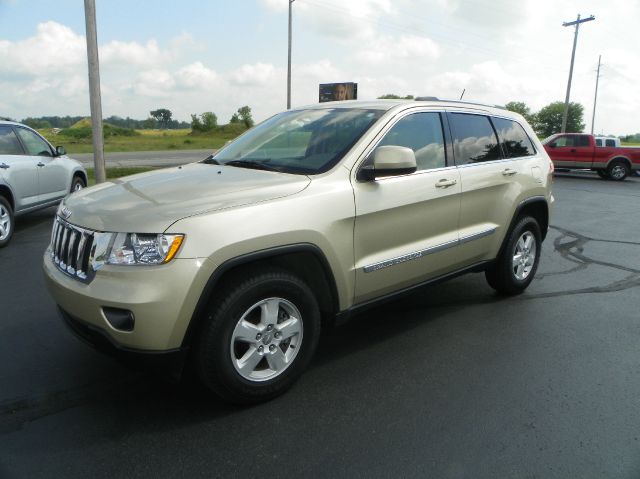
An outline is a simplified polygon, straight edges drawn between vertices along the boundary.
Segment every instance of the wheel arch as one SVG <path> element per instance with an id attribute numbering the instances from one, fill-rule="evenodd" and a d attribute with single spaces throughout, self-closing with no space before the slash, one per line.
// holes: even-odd
<path id="1" fill-rule="evenodd" d="M 80 177 L 84 182 L 85 186 L 88 186 L 88 177 L 85 171 L 79 168 L 78 168 L 73 171 L 73 173 L 71 183 L 73 183 L 73 179 L 77 177 Z"/>
<path id="2" fill-rule="evenodd" d="M 308 243 L 302 243 L 271 248 L 239 256 L 228 260 L 221 264 L 212 274 L 208 280 L 199 298 L 182 342 L 182 348 L 190 346 L 194 338 L 207 307 L 215 296 L 215 290 L 220 285 L 246 275 L 256 268 L 266 268 L 270 267 L 285 270 L 301 278 L 311 289 L 317 297 L 321 312 L 323 316 L 332 317 L 339 312 L 339 299 L 337 287 L 330 265 L 322 251 L 318 246 Z"/>
<path id="3" fill-rule="evenodd" d="M 631 159 L 625 156 L 616 156 L 607 161 L 606 169 L 608 169 L 611 164 L 616 161 L 621 161 L 625 163 L 626 163 L 629 168 L 630 172 L 632 168 L 632 163 Z"/>
<path id="4" fill-rule="evenodd" d="M 14 196 L 11 190 L 7 185 L 1 184 L 0 185 L 0 196 L 4 197 L 9 203 L 15 215 L 15 209 L 16 209 Z"/>
<path id="5" fill-rule="evenodd" d="M 498 253 L 497 258 L 501 255 L 508 241 L 510 233 L 520 218 L 524 216 L 531 216 L 537 221 L 540 228 L 541 238 L 542 242 L 545 239 L 548 231 L 549 223 L 549 207 L 546 198 L 543 196 L 536 196 L 525 199 L 517 206 L 505 235 Z"/>

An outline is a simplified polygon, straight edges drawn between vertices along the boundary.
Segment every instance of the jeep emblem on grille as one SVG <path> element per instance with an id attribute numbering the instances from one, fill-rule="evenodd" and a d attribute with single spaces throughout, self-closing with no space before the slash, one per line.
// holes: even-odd
<path id="1" fill-rule="evenodd" d="M 67 207 L 63 207 L 60 212 L 64 219 L 68 219 L 72 214 L 72 213 Z"/>

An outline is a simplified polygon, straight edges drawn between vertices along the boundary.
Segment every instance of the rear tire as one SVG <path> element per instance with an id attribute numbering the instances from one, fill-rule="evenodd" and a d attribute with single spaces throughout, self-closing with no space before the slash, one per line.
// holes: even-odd
<path id="1" fill-rule="evenodd" d="M 0 249 L 8 244 L 13 234 L 15 227 L 15 219 L 13 210 L 7 200 L 2 196 L 0 196 Z"/>
<path id="2" fill-rule="evenodd" d="M 615 160 L 610 163 L 607 169 L 608 176 L 611 180 L 618 181 L 622 181 L 630 174 L 630 169 L 626 162 L 618 160 Z"/>
<path id="3" fill-rule="evenodd" d="M 489 285 L 501 294 L 510 295 L 516 295 L 521 293 L 529 286 L 535 275 L 539 261 L 541 249 L 541 239 L 540 228 L 534 217 L 526 216 L 519 220 L 509 234 L 508 238 L 499 256 L 493 265 L 485 271 L 485 276 Z"/>
<path id="4" fill-rule="evenodd" d="M 294 383 L 307 367 L 317 347 L 320 330 L 320 314 L 317 301 L 310 289 L 303 281 L 287 272 L 278 270 L 265 270 L 244 278 L 239 278 L 222 291 L 209 308 L 196 340 L 193 360 L 199 378 L 205 386 L 225 401 L 237 404 L 250 404 L 266 401 L 283 393 Z"/>

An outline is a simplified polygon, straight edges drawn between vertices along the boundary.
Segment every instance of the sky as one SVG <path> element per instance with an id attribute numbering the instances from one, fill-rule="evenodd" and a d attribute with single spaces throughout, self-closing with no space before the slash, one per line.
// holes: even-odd
<path id="1" fill-rule="evenodd" d="M 637 23 L 640 18 L 640 0 L 385 0 L 294 0 L 293 9 L 292 107 L 317 103 L 319 83 L 357 82 L 359 99 L 373 99 L 386 93 L 456 99 L 464 92 L 464 100 L 499 105 L 512 101 L 524 101 L 534 112 L 554 101 L 564 101 L 575 27 L 563 27 L 563 23 L 594 15 L 596 19 L 580 26 L 570 100 L 584 105 L 585 132 L 591 130 L 598 55 L 603 55 L 594 130 L 598 134 L 626 135 L 640 132 L 640 36 Z M 224 124 L 239 107 L 249 105 L 258 122 L 286 108 L 288 0 L 141 0 L 136 2 L 117 0 L 96 0 L 103 115 L 146 119 L 152 109 L 169 108 L 175 119 L 189 121 L 190 115 L 212 110 Z M 89 104 L 84 9 L 83 0 L 0 0 L 0 115 L 20 119 L 31 116 L 89 115 Z"/>

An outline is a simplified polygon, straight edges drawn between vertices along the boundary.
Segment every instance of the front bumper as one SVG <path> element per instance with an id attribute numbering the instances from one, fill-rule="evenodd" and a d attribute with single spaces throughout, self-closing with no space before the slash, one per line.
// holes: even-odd
<path id="1" fill-rule="evenodd" d="M 159 352 L 152 352 L 127 348 L 115 343 L 105 331 L 73 317 L 58 306 L 57 309 L 60 316 L 71 331 L 81 340 L 97 350 L 127 363 L 133 363 L 159 370 L 168 373 L 172 377 L 178 379 L 181 375 L 188 351 L 184 348 Z"/>
<path id="2" fill-rule="evenodd" d="M 209 275 L 205 259 L 176 259 L 166 265 L 152 266 L 104 266 L 90 283 L 83 283 L 60 271 L 51 259 L 50 249 L 44 253 L 43 269 L 47 288 L 62 311 L 67 315 L 94 331 L 98 331 L 117 349 L 153 353 L 175 351 L 181 348 L 185 334 Z M 131 311 L 135 319 L 133 330 L 116 329 L 106 318 L 104 308 L 115 308 Z"/>

